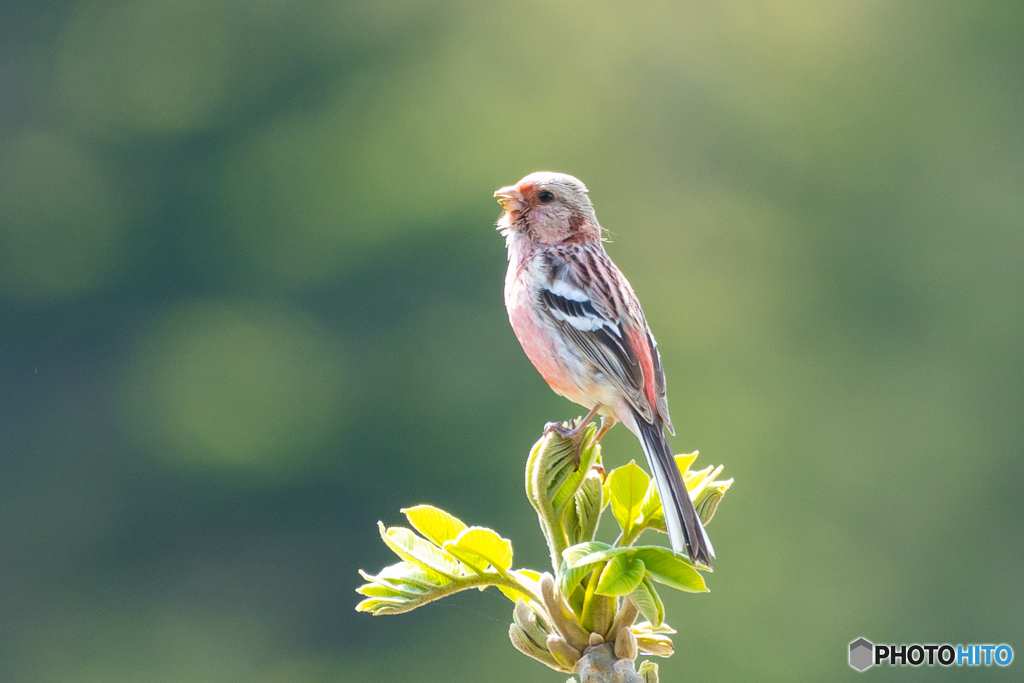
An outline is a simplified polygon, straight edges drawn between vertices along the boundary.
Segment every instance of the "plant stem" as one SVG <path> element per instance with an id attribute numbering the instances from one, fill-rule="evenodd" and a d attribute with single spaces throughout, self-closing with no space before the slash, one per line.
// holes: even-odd
<path id="1" fill-rule="evenodd" d="M 632 545 L 644 530 L 648 528 L 647 526 L 633 525 L 628 532 L 622 531 L 613 543 L 613 547 L 622 547 Z"/>
<path id="2" fill-rule="evenodd" d="M 472 588 L 480 588 L 490 586 L 502 586 L 525 594 L 533 601 L 538 604 L 543 604 L 539 596 L 525 586 L 508 576 L 494 573 L 455 579 L 441 587 L 435 587 L 429 596 L 419 602 L 413 603 L 406 609 L 393 612 L 398 613 L 411 610 L 428 603 L 458 592 Z"/>
<path id="3" fill-rule="evenodd" d="M 592 572 L 586 588 L 581 617 L 581 621 L 583 628 L 589 632 L 594 629 L 593 617 L 595 592 L 599 579 L 600 575 L 603 570 L 606 563 L 601 563 Z"/>

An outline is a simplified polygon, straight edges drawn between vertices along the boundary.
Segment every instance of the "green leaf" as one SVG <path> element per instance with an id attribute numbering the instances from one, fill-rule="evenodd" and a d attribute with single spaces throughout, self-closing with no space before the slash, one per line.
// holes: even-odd
<path id="1" fill-rule="evenodd" d="M 651 580 L 645 576 L 641 582 L 631 594 L 631 598 L 639 610 L 649 622 L 655 626 L 660 626 L 664 618 L 664 606 Z"/>
<path id="2" fill-rule="evenodd" d="M 668 636 L 660 634 L 648 634 L 643 636 L 637 635 L 637 644 L 641 654 L 652 655 L 662 657 L 670 657 L 674 652 L 674 645 L 672 641 Z"/>
<path id="3" fill-rule="evenodd" d="M 378 575 L 374 576 L 360 570 L 360 574 L 368 583 L 357 588 L 356 592 L 368 597 L 357 605 L 356 610 L 375 614 L 395 614 L 409 611 L 437 597 L 441 590 L 450 588 L 451 581 L 446 577 L 412 562 L 401 562 L 384 568 Z"/>
<path id="4" fill-rule="evenodd" d="M 563 521 L 568 541 L 572 544 L 592 540 L 597 529 L 603 504 L 602 497 L 602 482 L 600 474 L 595 470 L 591 469 L 583 480 L 573 498 L 572 504 L 566 505 Z"/>
<path id="5" fill-rule="evenodd" d="M 652 478 L 640 507 L 641 520 L 645 525 L 649 525 L 652 519 L 662 518 L 662 504 L 657 490 L 656 481 Z"/>
<path id="6" fill-rule="evenodd" d="M 653 633 L 670 634 L 676 634 L 678 631 L 666 623 L 656 625 L 646 621 L 642 621 L 634 624 L 631 628 L 635 635 L 639 636 Z"/>
<path id="7" fill-rule="evenodd" d="M 443 546 L 444 550 L 458 558 L 475 569 L 482 571 L 489 565 L 502 572 L 510 568 L 512 562 L 513 552 L 511 542 L 503 538 L 492 529 L 474 526 L 464 529 L 454 540 L 446 541 Z"/>
<path id="8" fill-rule="evenodd" d="M 720 502 L 724 496 L 726 491 L 732 486 L 733 479 L 714 482 L 706 486 L 694 503 L 697 512 L 703 524 L 707 525 L 712 519 Z"/>
<path id="9" fill-rule="evenodd" d="M 592 424 L 585 429 L 581 442 L 580 457 L 579 465 L 572 463 L 574 444 L 567 439 L 568 449 L 565 453 L 569 456 L 564 461 L 564 468 L 556 480 L 557 486 L 552 487 L 551 502 L 553 510 L 558 511 L 568 504 L 590 471 L 595 462 L 600 461 L 600 445 L 592 441 L 596 433 L 596 425 Z"/>
<path id="10" fill-rule="evenodd" d="M 534 446 L 528 459 L 525 479 L 527 495 L 540 520 L 541 528 L 551 554 L 552 567 L 556 568 L 561 564 L 560 553 L 574 540 L 578 540 L 582 534 L 567 532 L 564 522 L 564 515 L 568 506 L 574 503 L 574 495 L 593 465 L 599 458 L 599 446 L 593 443 L 594 425 L 589 425 L 584 433 L 584 445 L 579 466 L 574 461 L 575 445 L 572 440 L 560 436 L 554 431 L 547 432 Z"/>
<path id="11" fill-rule="evenodd" d="M 537 571 L 529 569 L 520 569 L 508 572 L 521 582 L 530 582 L 535 585 L 539 584 L 542 574 Z"/>
<path id="12" fill-rule="evenodd" d="M 574 462 L 576 453 L 574 441 L 559 435 L 554 431 L 546 433 L 535 445 L 527 462 L 527 492 L 535 508 L 546 500 L 553 509 L 560 512 L 595 462 L 600 459 L 600 445 L 592 442 L 597 427 L 591 423 L 584 431 L 579 454 L 581 459 L 578 465 Z M 564 423 L 567 428 L 572 428 L 574 422 Z"/>
<path id="13" fill-rule="evenodd" d="M 606 558 L 602 556 L 589 561 L 577 564 L 580 559 L 607 551 L 612 550 L 612 546 L 606 543 L 594 541 L 589 541 L 572 546 L 563 551 L 563 562 L 559 571 L 559 586 L 563 595 L 570 595 L 583 578 L 593 570 L 595 565 Z"/>
<path id="14" fill-rule="evenodd" d="M 409 529 L 402 527 L 395 527 L 385 528 L 382 522 L 378 522 L 379 530 L 383 541 L 401 559 L 418 564 L 450 578 L 455 578 L 462 574 L 458 560 L 443 550 L 418 536 Z"/>
<path id="15" fill-rule="evenodd" d="M 699 455 L 699 451 L 695 451 L 689 454 L 679 454 L 674 456 L 677 467 L 685 479 L 689 468 Z"/>
<path id="16" fill-rule="evenodd" d="M 683 591 L 692 592 L 706 592 L 707 588 L 702 577 L 686 559 L 661 546 L 619 547 L 600 547 L 606 544 L 580 544 L 570 549 L 574 551 L 570 559 L 568 549 L 565 554 L 567 566 L 571 569 L 581 567 L 604 561 L 609 561 L 620 555 L 626 555 L 643 561 L 647 571 L 655 580 Z M 582 552 L 592 548 L 593 552 L 586 554 Z"/>
<path id="17" fill-rule="evenodd" d="M 648 622 L 640 622 L 632 626 L 631 630 L 636 637 L 639 649 L 644 653 L 664 657 L 670 656 L 674 651 L 674 645 L 668 635 L 677 633 L 674 629 L 666 624 L 655 625 Z"/>
<path id="18" fill-rule="evenodd" d="M 691 473 L 690 477 L 686 480 L 686 485 L 692 499 L 695 500 L 704 491 L 706 486 L 710 485 L 723 470 L 724 466 L 720 465 L 716 467 L 709 466 L 702 471 Z"/>
<path id="19" fill-rule="evenodd" d="M 582 525 L 580 520 L 578 507 L 574 504 L 570 504 L 565 506 L 561 521 L 565 534 L 568 543 L 573 544 L 581 542 L 580 532 Z"/>
<path id="20" fill-rule="evenodd" d="M 599 578 L 595 592 L 600 595 L 611 596 L 627 595 L 634 591 L 644 578 L 645 566 L 643 561 L 624 553 L 616 556 L 606 564 Z"/>
<path id="21" fill-rule="evenodd" d="M 564 560 L 570 568 L 587 564 L 591 564 L 608 558 L 603 556 L 586 562 L 580 562 L 582 559 L 608 551 L 620 551 L 626 549 L 615 549 L 609 544 L 596 541 L 591 541 L 578 544 L 570 547 L 563 551 L 562 555 Z"/>
<path id="22" fill-rule="evenodd" d="M 702 523 L 706 525 L 710 522 L 724 494 L 733 483 L 733 479 L 717 480 L 716 478 L 723 470 L 723 466 L 710 466 L 695 472 L 686 470 L 698 456 L 696 452 L 691 454 L 675 456 L 689 494 L 697 510 Z M 641 507 L 643 526 L 664 532 L 666 529 L 660 499 L 653 482 Z"/>
<path id="23" fill-rule="evenodd" d="M 649 574 L 656 580 L 679 590 L 690 592 L 704 592 L 708 590 L 702 576 L 689 562 L 670 550 L 659 546 L 645 546 L 637 548 L 635 556 L 643 561 Z"/>
<path id="24" fill-rule="evenodd" d="M 513 612 L 513 618 L 514 622 L 532 642 L 543 649 L 546 649 L 546 640 L 550 631 L 543 616 L 544 612 L 542 607 L 536 605 L 532 608 L 526 600 L 517 600 Z"/>
<path id="25" fill-rule="evenodd" d="M 578 567 L 569 567 L 567 563 L 563 561 L 559 573 L 559 586 L 560 590 L 563 595 L 570 595 L 581 582 L 586 575 L 593 571 L 595 563 L 586 564 Z"/>
<path id="26" fill-rule="evenodd" d="M 410 562 L 400 562 L 383 568 L 375 577 L 359 569 L 360 574 L 366 580 L 384 585 L 408 592 L 410 591 L 429 592 L 450 583 L 450 579 L 418 564 Z"/>
<path id="27" fill-rule="evenodd" d="M 412 609 L 418 606 L 411 601 L 402 599 L 372 598 L 367 598 L 356 605 L 355 610 L 361 612 L 370 612 L 376 615 L 393 614 L 403 613 Z"/>
<path id="28" fill-rule="evenodd" d="M 420 593 L 408 593 L 391 588 L 378 584 L 371 583 L 362 585 L 356 588 L 356 592 L 362 595 L 369 597 L 400 598 L 414 598 L 419 597 Z"/>
<path id="29" fill-rule="evenodd" d="M 575 615 L 582 615 L 584 603 L 585 603 L 586 591 L 585 587 L 581 585 L 577 585 L 575 589 L 567 596 L 567 600 L 571 609 Z"/>
<path id="30" fill-rule="evenodd" d="M 515 581 L 535 595 L 539 595 L 539 587 L 540 573 L 533 570 L 525 569 L 509 571 L 506 573 Z M 519 599 L 525 601 L 529 601 L 533 599 L 529 593 L 501 585 L 497 585 L 498 590 L 512 601 L 515 602 Z"/>
<path id="31" fill-rule="evenodd" d="M 466 529 L 467 525 L 457 518 L 443 510 L 430 505 L 419 505 L 409 508 L 405 508 L 401 510 L 406 516 L 411 525 L 423 536 L 438 546 L 442 546 L 444 542 L 455 539 L 462 531 Z"/>
<path id="32" fill-rule="evenodd" d="M 598 549 L 586 555 L 578 555 L 572 560 L 567 562 L 569 567 L 573 568 L 611 560 L 614 557 L 621 554 L 631 554 L 635 552 L 637 548 L 632 546 L 614 547 L 608 547 L 602 549 Z M 582 546 L 588 544 L 579 544 Z"/>
<path id="33" fill-rule="evenodd" d="M 614 470 L 608 476 L 612 510 L 615 517 L 621 528 L 628 534 L 639 518 L 641 506 L 647 491 L 650 480 L 648 476 L 633 460 L 626 465 Z"/>
<path id="34" fill-rule="evenodd" d="M 571 440 L 560 436 L 553 432 L 548 435 L 548 458 L 542 462 L 547 465 L 546 476 L 547 485 L 544 494 L 554 510 L 559 510 L 560 505 L 564 503 L 572 494 L 571 478 L 577 482 L 582 479 L 573 461 L 574 457 L 574 444 Z"/>
<path id="35" fill-rule="evenodd" d="M 637 671 L 643 679 L 644 683 L 659 683 L 659 668 L 657 664 L 649 660 L 644 660 L 638 667 Z"/>
<path id="36" fill-rule="evenodd" d="M 543 663 L 549 667 L 558 671 L 562 670 L 561 666 L 551 653 L 546 648 L 546 642 L 543 647 L 535 642 L 526 631 L 515 623 L 509 626 L 509 637 L 514 647 L 521 652 L 534 659 Z"/>

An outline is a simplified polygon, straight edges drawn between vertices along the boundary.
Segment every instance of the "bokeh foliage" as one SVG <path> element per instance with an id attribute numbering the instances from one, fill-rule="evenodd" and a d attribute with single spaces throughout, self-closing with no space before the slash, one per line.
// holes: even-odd
<path id="1" fill-rule="evenodd" d="M 334 0 L 7 0 L 0 9 L 0 679 L 26 682 L 249 681 L 283 683 L 364 680 L 387 662 L 390 680 L 469 680 L 519 681 L 527 670 L 496 625 L 508 623 L 505 599 L 433 605 L 399 620 L 360 620 L 352 611 L 356 567 L 387 561 L 372 524 L 387 512 L 421 499 L 517 538 L 533 538 L 534 516 L 519 494 L 522 454 L 544 422 L 579 413 L 547 389 L 518 349 L 500 305 L 504 260 L 490 191 L 536 169 L 560 170 L 583 178 L 614 241 L 607 247 L 636 287 L 661 347 L 680 452 L 697 448 L 745 484 L 715 526 L 715 591 L 699 600 L 665 600 L 689 649 L 662 665 L 662 677 L 708 680 L 825 680 L 846 673 L 846 643 L 860 635 L 890 642 L 1009 642 L 1024 629 L 1021 480 L 1024 415 L 1024 29 L 1021 3 L 740 2 L 346 2 Z M 615 467 L 640 456 L 635 440 L 620 427 L 604 442 Z M 517 544 L 524 565 L 543 564 L 546 549 Z M 452 641 L 478 644 L 454 662 Z"/>

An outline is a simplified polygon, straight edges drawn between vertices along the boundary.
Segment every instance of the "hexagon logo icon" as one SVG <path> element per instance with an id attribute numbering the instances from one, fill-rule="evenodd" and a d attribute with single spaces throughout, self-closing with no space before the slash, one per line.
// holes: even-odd
<path id="1" fill-rule="evenodd" d="M 862 672 L 873 665 L 873 644 L 862 637 L 850 643 L 849 648 L 849 665 L 858 671 Z"/>

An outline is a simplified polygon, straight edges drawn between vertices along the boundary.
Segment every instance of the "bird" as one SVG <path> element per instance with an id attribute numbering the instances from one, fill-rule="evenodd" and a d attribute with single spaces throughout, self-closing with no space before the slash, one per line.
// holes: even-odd
<path id="1" fill-rule="evenodd" d="M 496 190 L 494 196 L 504 211 L 496 224 L 507 245 L 508 265 L 504 287 L 504 299 L 511 327 L 529 359 L 554 392 L 588 409 L 588 415 L 573 427 L 551 422 L 546 427 L 574 440 L 578 449 L 586 425 L 598 414 L 603 422 L 596 438 L 600 439 L 618 421 L 638 437 L 662 502 L 666 527 L 673 551 L 686 554 L 692 564 L 711 571 L 714 551 L 678 469 L 665 430 L 675 434 L 669 414 L 665 377 L 658 348 L 632 286 L 605 251 L 603 233 L 585 185 L 575 176 L 541 170 L 527 175 L 516 183 Z"/>

